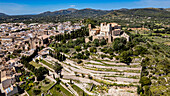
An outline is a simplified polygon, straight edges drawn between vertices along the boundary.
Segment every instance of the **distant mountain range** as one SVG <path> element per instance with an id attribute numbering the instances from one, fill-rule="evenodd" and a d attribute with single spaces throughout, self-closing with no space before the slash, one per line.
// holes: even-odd
<path id="1" fill-rule="evenodd" d="M 143 12 L 148 14 L 149 15 L 151 13 L 158 14 L 159 12 L 159 14 L 163 12 L 168 12 L 166 11 L 170 12 L 170 8 L 146 8 L 132 9 L 128 9 L 124 8 L 117 10 L 98 10 L 89 8 L 83 9 L 77 10 L 79 9 L 77 9 L 71 8 L 67 9 L 56 11 L 53 12 L 49 11 L 42 13 L 41 13 L 36 16 L 51 16 L 66 15 L 74 15 L 78 16 L 91 15 L 89 16 L 93 15 L 93 16 L 97 15 L 99 16 L 109 14 L 107 15 L 114 14 L 116 15 L 117 12 L 117 14 L 121 13 L 122 15 L 125 14 L 130 14 L 137 15 L 142 13 Z M 11 16 L 4 13 L 0 13 L 0 16 Z M 16 14 L 15 16 L 17 16 Z"/>
<path id="2" fill-rule="evenodd" d="M 68 8 L 70 9 L 56 11 L 52 12 L 48 11 L 43 13 L 37 14 L 40 16 L 52 16 L 65 15 L 76 12 L 77 10 L 78 9 Z"/>
<path id="3" fill-rule="evenodd" d="M 7 15 L 3 13 L 0 13 L 0 19 L 4 18 L 3 19 L 4 21 L 8 21 L 9 22 L 13 20 L 21 20 L 19 21 L 26 20 L 34 20 L 32 19 L 39 20 L 44 20 L 48 18 L 49 19 L 53 20 L 60 19 L 64 20 L 73 19 L 78 18 L 76 19 L 91 18 L 103 18 L 101 17 L 107 18 L 125 16 L 134 17 L 132 16 L 149 17 L 153 17 L 166 18 L 170 18 L 170 8 L 147 8 L 129 9 L 125 9 L 125 8 L 117 10 L 99 10 L 87 8 L 86 9 L 82 9 L 78 10 L 78 9 L 69 8 L 69 9 L 62 10 L 51 12 L 49 11 L 35 15 L 17 15 L 13 16 L 11 15 Z"/>
<path id="4" fill-rule="evenodd" d="M 63 16 L 75 18 L 75 17 L 88 18 L 102 16 L 112 11 L 99 10 L 93 9 L 88 8 L 79 10 L 71 8 L 63 10 L 62 10 L 51 12 L 50 11 L 39 14 L 37 15 L 40 16 Z"/>
<path id="5" fill-rule="evenodd" d="M 144 16 L 151 17 L 164 17 L 162 18 L 166 17 L 164 18 L 170 18 L 170 9 L 166 8 L 168 9 L 158 8 L 143 8 L 139 9 L 126 9 L 114 10 L 111 12 L 105 15 L 106 16 L 110 16 L 114 17 L 119 16 L 135 16 L 146 17 Z"/>
<path id="6" fill-rule="evenodd" d="M 0 13 L 0 17 L 9 16 L 3 13 Z"/>

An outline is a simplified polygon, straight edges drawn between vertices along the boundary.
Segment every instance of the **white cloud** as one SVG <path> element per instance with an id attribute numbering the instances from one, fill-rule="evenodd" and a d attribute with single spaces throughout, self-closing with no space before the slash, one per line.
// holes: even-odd
<path id="1" fill-rule="evenodd" d="M 76 5 L 70 5 L 70 7 L 76 7 Z"/>

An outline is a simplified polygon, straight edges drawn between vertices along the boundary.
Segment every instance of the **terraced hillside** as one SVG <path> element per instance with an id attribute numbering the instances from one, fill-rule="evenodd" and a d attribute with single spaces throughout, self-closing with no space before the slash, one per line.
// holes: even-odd
<path id="1" fill-rule="evenodd" d="M 84 60 L 82 64 L 76 64 L 78 63 L 73 60 L 69 59 L 65 59 L 67 60 L 59 63 L 63 66 L 62 75 L 62 81 L 69 84 L 71 82 L 73 83 L 69 85 L 76 86 L 81 89 L 87 94 L 92 95 L 119 95 L 117 94 L 122 95 L 133 96 L 137 94 L 136 89 L 137 91 L 137 85 L 139 85 L 140 72 L 141 68 L 139 63 L 131 63 L 130 66 L 123 63 L 115 63 L 114 61 L 98 60 L 97 61 L 92 59 L 90 60 Z M 45 58 L 42 59 L 48 62 L 48 63 L 52 65 L 56 62 L 60 62 L 54 58 L 50 56 L 48 56 Z M 86 66 L 88 65 L 93 65 L 91 66 Z M 128 70 L 132 70 L 133 71 L 128 71 Z M 80 96 L 83 94 L 79 94 Z M 114 69 L 115 67 L 116 69 L 116 70 Z M 99 65 L 101 66 L 96 66 Z M 102 68 L 105 67 L 107 68 Z"/>
<path id="2" fill-rule="evenodd" d="M 50 44 L 49 46 L 53 49 L 47 57 L 42 57 L 42 61 L 41 59 L 40 62 L 43 66 L 48 68 L 57 78 L 60 77 L 60 80 L 66 84 L 68 89 L 72 94 L 82 96 L 83 94 L 94 95 L 105 95 L 103 96 L 110 95 L 121 95 L 132 96 L 137 95 L 137 87 L 141 85 L 139 83 L 141 71 L 141 67 L 140 63 L 141 63 L 143 57 L 141 56 L 131 56 L 132 60 L 131 62 L 127 64 L 120 61 L 121 57 L 121 55 L 118 60 L 117 58 L 119 54 L 108 48 L 112 48 L 112 45 L 109 44 L 97 46 L 96 45 L 95 41 L 93 42 L 86 43 L 84 42 L 84 38 L 79 38 L 72 40 L 68 40 L 67 42 L 62 44 L 57 41 Z M 56 73 L 55 72 L 55 67 L 56 62 L 59 63 L 63 67 L 60 76 Z M 58 60 L 61 58 L 61 54 L 66 56 L 66 60 Z M 113 51 L 107 52 L 106 53 L 107 49 L 111 50 Z M 54 53 L 58 51 L 60 50 L 60 56 L 59 53 Z M 81 92 L 80 93 L 75 90 L 81 90 Z M 69 50 L 67 52 L 63 51 L 65 50 Z M 72 44 L 76 44 L 73 47 Z M 76 47 L 78 46 L 83 46 L 81 47 Z M 96 50 L 96 52 L 93 51 Z"/>
<path id="3" fill-rule="evenodd" d="M 169 42 L 169 38 L 152 36 L 148 34 L 141 35 L 134 32 L 128 33 L 130 37 L 130 41 L 128 42 L 123 38 L 115 39 L 112 44 L 102 43 L 107 41 L 103 40 L 97 40 L 97 39 L 93 41 L 85 42 L 85 38 L 89 38 L 87 32 L 84 28 L 80 30 L 70 34 L 59 35 L 52 38 L 52 41 L 48 48 L 43 48 L 49 50 L 49 54 L 46 56 L 40 56 L 41 58 L 39 64 L 42 66 L 47 68 L 50 72 L 52 80 L 56 82 L 61 81 L 56 88 L 61 89 L 66 89 L 62 91 L 56 91 L 60 93 L 54 93 L 57 94 L 61 94 L 65 96 L 62 92 L 67 90 L 67 92 L 70 96 L 74 95 L 78 96 L 97 95 L 105 96 L 110 95 L 118 96 L 116 95 L 129 96 L 137 96 L 140 94 L 146 94 L 144 95 L 153 94 L 169 94 L 167 88 L 168 90 L 168 78 L 169 70 L 168 72 L 169 64 L 169 46 L 164 44 L 165 42 Z M 45 95 L 53 94 L 53 88 Z M 159 90 L 155 89 L 155 87 L 160 84 Z M 32 64 L 33 66 L 37 66 L 37 64 Z M 62 38 L 65 38 L 65 42 L 64 42 Z M 161 41 L 157 39 L 163 39 Z M 160 81 L 163 80 L 164 82 Z"/>

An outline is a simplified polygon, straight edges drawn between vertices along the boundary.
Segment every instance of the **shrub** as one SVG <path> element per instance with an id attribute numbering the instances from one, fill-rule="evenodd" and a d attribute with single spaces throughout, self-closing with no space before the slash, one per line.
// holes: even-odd
<path id="1" fill-rule="evenodd" d="M 78 64 L 82 63 L 82 60 L 78 60 L 77 62 Z"/>
<path id="2" fill-rule="evenodd" d="M 151 81 L 150 78 L 149 78 L 145 76 L 144 76 L 140 79 L 139 83 L 140 82 L 142 86 L 149 85 L 151 85 Z"/>
<path id="3" fill-rule="evenodd" d="M 33 90 L 34 94 L 36 95 L 40 94 L 41 90 Z"/>
<path id="4" fill-rule="evenodd" d="M 90 52 L 95 53 L 97 52 L 97 49 L 95 47 L 91 47 L 90 50 Z"/>
<path id="5" fill-rule="evenodd" d="M 102 46 L 107 44 L 105 39 L 102 39 L 100 42 L 101 47 Z"/>
<path id="6" fill-rule="evenodd" d="M 93 42 L 97 48 L 99 45 L 99 40 L 97 39 L 96 38 Z"/>
<path id="7" fill-rule="evenodd" d="M 120 57 L 120 62 L 126 63 L 127 64 L 131 63 L 132 60 L 130 56 L 129 55 L 128 51 L 125 51 L 121 53 L 119 57 Z"/>
<path id="8" fill-rule="evenodd" d="M 76 46 L 74 47 L 77 52 L 81 51 L 81 49 L 82 51 L 81 46 Z"/>
<path id="9" fill-rule="evenodd" d="M 119 56 L 115 56 L 115 59 L 118 60 L 119 60 Z"/>
<path id="10" fill-rule="evenodd" d="M 89 79 L 93 79 L 93 77 L 89 75 L 88 76 Z"/>

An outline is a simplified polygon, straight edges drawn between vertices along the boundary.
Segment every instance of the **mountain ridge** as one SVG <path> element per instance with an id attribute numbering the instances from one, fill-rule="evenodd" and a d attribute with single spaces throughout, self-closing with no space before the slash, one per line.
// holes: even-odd
<path id="1" fill-rule="evenodd" d="M 63 9 L 55 11 L 51 12 L 53 11 L 49 11 L 43 12 L 39 14 L 34 14 L 37 15 L 46 15 L 50 16 L 50 15 L 54 16 L 61 15 L 66 15 L 70 13 L 72 13 L 78 11 L 82 11 L 86 10 L 93 11 L 91 10 L 96 11 L 106 12 L 110 11 L 108 12 L 115 11 L 120 11 L 135 10 L 147 9 L 150 10 L 148 9 L 152 10 L 150 9 L 155 10 L 159 10 L 166 11 L 170 12 L 170 8 L 154 8 L 150 7 L 152 8 L 135 8 L 131 9 L 123 8 L 115 10 L 109 10 L 95 9 L 90 8 L 78 9 L 73 8 Z M 1 15 L 6 16 L 22 16 L 20 15 L 8 15 L 4 13 L 0 12 L 0 16 L 3 16 Z M 24 15 L 28 15 L 30 14 L 26 14 Z"/>
<path id="2" fill-rule="evenodd" d="M 93 13 L 97 13 L 97 11 L 102 13 L 100 14 L 105 14 L 102 12 L 106 12 L 106 13 L 109 11 L 101 10 L 93 9 L 89 8 L 81 9 L 67 8 L 69 9 L 64 9 L 56 11 L 51 12 L 51 11 L 44 12 L 37 15 L 49 16 L 53 16 L 64 15 L 69 15 L 70 14 L 75 15 L 71 13 L 80 14 L 82 14 L 81 17 L 83 14 L 83 12 L 87 13 L 85 12 L 89 13 L 90 11 L 93 15 Z M 100 15 L 99 13 L 98 15 Z M 81 11 L 82 11 L 82 12 L 81 13 Z M 91 15 L 91 14 L 90 13 L 90 15 Z"/>
<path id="3" fill-rule="evenodd" d="M 8 15 L 4 13 L 0 13 L 0 17 L 8 16 Z"/>
<path id="4" fill-rule="evenodd" d="M 70 8 L 68 9 L 64 9 L 52 12 L 49 11 L 42 13 L 34 15 L 6 15 L 2 13 L 0 17 L 0 22 L 36 22 L 57 22 L 69 20 L 78 20 L 87 19 L 89 18 L 94 19 L 98 21 L 108 21 L 112 20 L 116 17 L 125 18 L 136 18 L 140 17 L 144 18 L 151 17 L 156 18 L 163 19 L 163 18 L 168 20 L 170 17 L 170 13 L 169 8 L 163 9 L 165 8 L 144 8 L 128 9 L 124 8 L 117 10 L 102 10 L 86 8 L 84 9 L 76 9 Z M 117 22 L 119 22 L 118 20 Z"/>
<path id="5" fill-rule="evenodd" d="M 142 16 L 142 17 L 146 16 L 151 17 L 160 17 L 158 16 L 162 17 L 166 17 L 170 18 L 170 12 L 168 11 L 166 10 L 168 9 L 158 8 L 138 8 L 134 9 L 128 9 L 118 10 L 114 10 L 111 12 L 103 16 L 113 16 L 111 17 L 120 16 Z"/>

